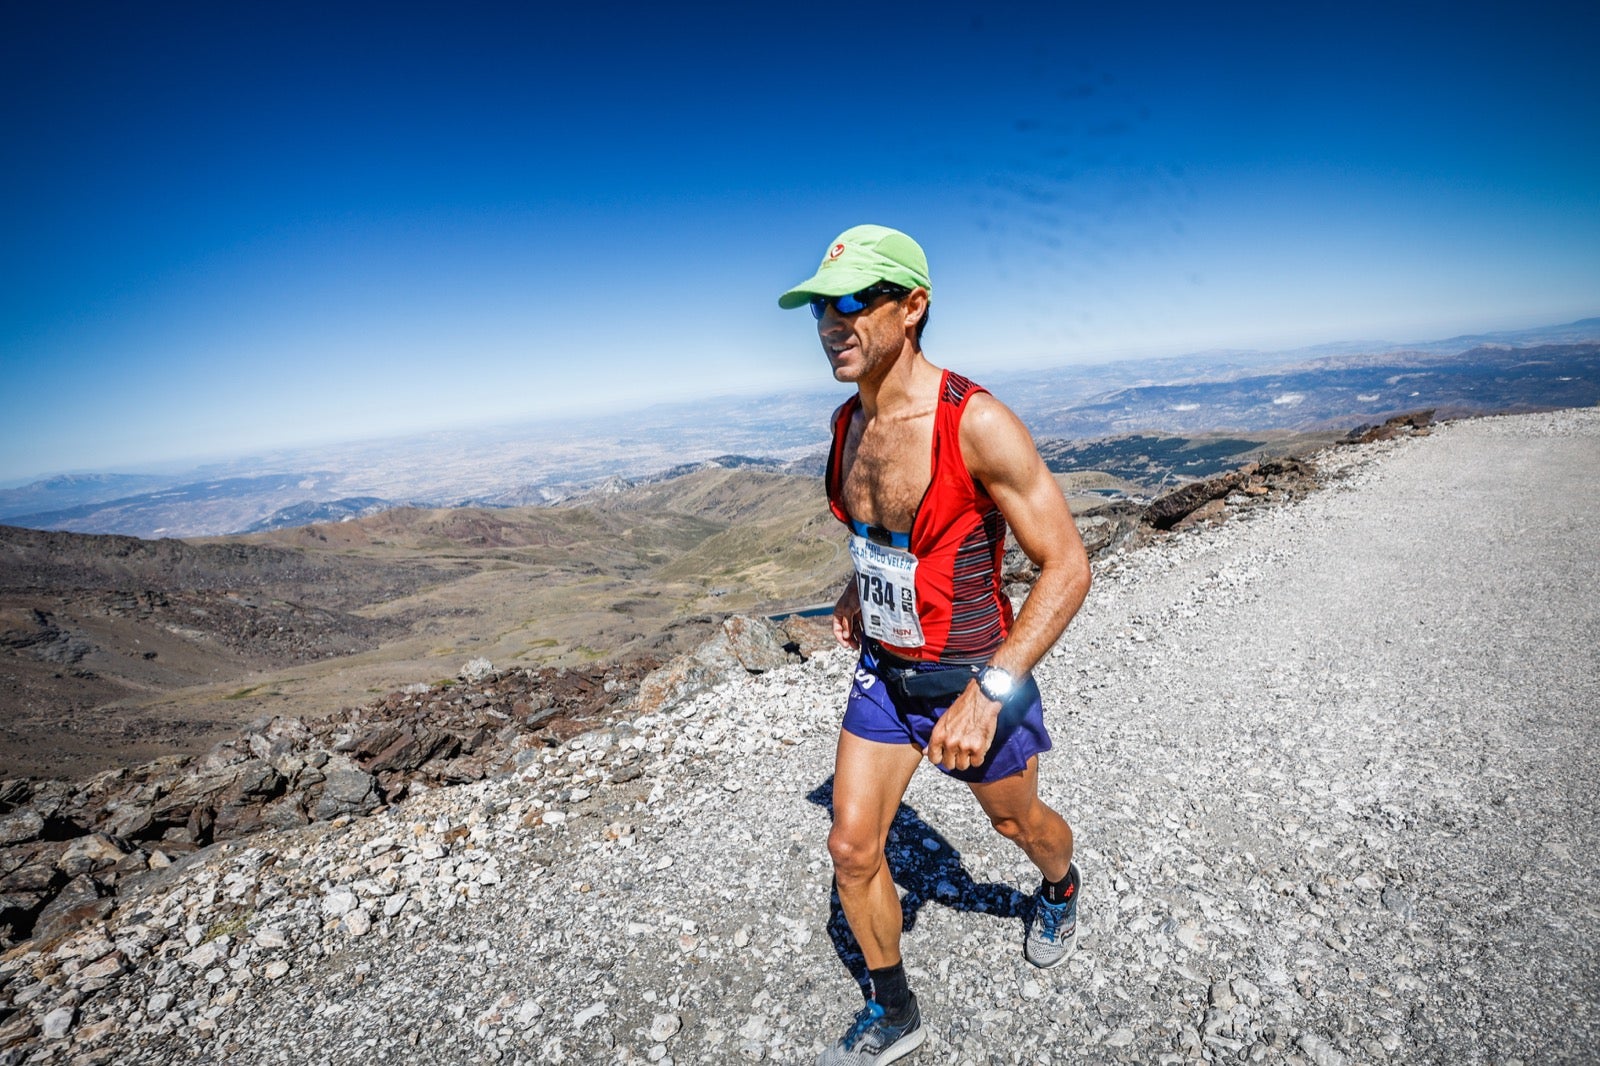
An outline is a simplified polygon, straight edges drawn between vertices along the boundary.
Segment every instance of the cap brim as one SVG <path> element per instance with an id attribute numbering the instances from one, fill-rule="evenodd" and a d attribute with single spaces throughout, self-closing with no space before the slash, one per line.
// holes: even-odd
<path id="1" fill-rule="evenodd" d="M 824 271 L 820 271 L 811 278 L 781 295 L 778 301 L 781 309 L 795 309 L 806 305 L 813 296 L 841 296 L 860 291 L 882 280 L 878 274 L 866 271 L 851 271 L 834 266 Z"/>

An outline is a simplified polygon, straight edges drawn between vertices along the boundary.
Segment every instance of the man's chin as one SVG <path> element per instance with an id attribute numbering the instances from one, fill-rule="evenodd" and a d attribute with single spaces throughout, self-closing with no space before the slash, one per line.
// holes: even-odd
<path id="1" fill-rule="evenodd" d="M 844 366 L 836 366 L 832 368 L 832 373 L 836 380 L 842 383 L 853 383 L 858 379 L 859 375 L 858 371 L 852 368 Z"/>

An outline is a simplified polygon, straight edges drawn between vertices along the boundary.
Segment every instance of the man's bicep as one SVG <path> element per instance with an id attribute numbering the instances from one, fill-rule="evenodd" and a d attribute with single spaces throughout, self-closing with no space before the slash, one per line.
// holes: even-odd
<path id="1" fill-rule="evenodd" d="M 969 463 L 1011 527 L 1022 550 L 1036 564 L 1068 559 L 1083 552 L 1082 543 L 1063 493 L 1046 466 L 1026 428 L 1015 415 L 995 400 L 981 409 L 980 418 L 974 421 Z"/>
<path id="2" fill-rule="evenodd" d="M 1014 502 L 995 499 L 1015 535 L 1018 545 L 1033 563 L 1043 566 L 1053 562 L 1069 562 L 1073 557 L 1085 554 L 1081 539 L 1062 491 L 1043 463 L 1039 461 L 1026 487 L 1018 493 Z"/>

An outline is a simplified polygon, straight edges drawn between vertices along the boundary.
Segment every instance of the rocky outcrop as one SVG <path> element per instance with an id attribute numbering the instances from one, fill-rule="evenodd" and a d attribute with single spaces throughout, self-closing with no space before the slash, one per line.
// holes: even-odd
<path id="1" fill-rule="evenodd" d="M 645 677 L 639 686 L 636 707 L 641 713 L 651 713 L 673 705 L 728 680 L 767 671 L 802 659 L 799 647 L 775 623 L 762 619 L 734 616 L 725 620 L 720 631 L 688 655 L 680 656 Z"/>
<path id="2" fill-rule="evenodd" d="M 1264 502 L 1277 502 L 1302 497 L 1316 488 L 1316 468 L 1308 459 L 1281 457 L 1245 465 L 1234 471 L 1185 485 L 1157 498 L 1145 509 L 1142 520 L 1149 527 L 1162 531 L 1182 529 L 1202 521 L 1218 520 L 1229 512 Z"/>
<path id="3" fill-rule="evenodd" d="M 318 720 L 264 717 L 201 757 L 170 756 L 129 769 L 110 770 L 83 782 L 9 780 L 0 782 L 0 949 L 24 939 L 50 940 L 111 912 L 124 886 L 214 842 L 372 813 L 421 789 L 472 782 L 517 770 L 563 740 L 639 713 L 669 707 L 724 682 L 799 661 L 832 644 L 831 631 L 801 619 L 778 624 L 734 615 L 702 647 L 663 666 L 653 659 L 638 658 L 589 669 L 496 670 L 486 659 L 469 662 L 456 681 L 410 688 Z"/>
<path id="4" fill-rule="evenodd" d="M 1363 424 L 1354 429 L 1337 443 L 1344 445 L 1358 445 L 1394 439 L 1398 437 L 1427 435 L 1435 413 L 1435 409 L 1426 409 L 1397 415 L 1376 426 Z"/>
<path id="5" fill-rule="evenodd" d="M 64 665 L 76 664 L 93 650 L 93 645 L 82 634 L 62 628 L 52 613 L 41 609 L 8 608 L 0 610 L 0 650 L 10 650 L 40 661 Z"/>

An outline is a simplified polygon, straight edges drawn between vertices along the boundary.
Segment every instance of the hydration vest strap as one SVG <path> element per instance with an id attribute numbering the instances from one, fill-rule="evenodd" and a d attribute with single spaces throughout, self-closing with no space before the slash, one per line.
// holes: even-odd
<path id="1" fill-rule="evenodd" d="M 852 519 L 849 524 L 855 534 L 877 544 L 899 549 L 909 550 L 910 536 L 909 532 L 890 531 L 881 526 L 871 525 Z"/>

